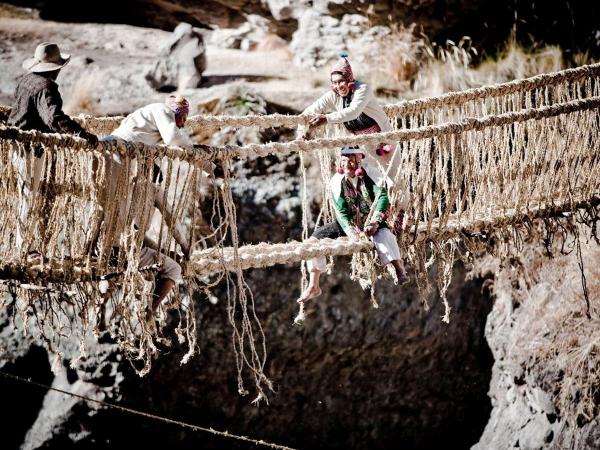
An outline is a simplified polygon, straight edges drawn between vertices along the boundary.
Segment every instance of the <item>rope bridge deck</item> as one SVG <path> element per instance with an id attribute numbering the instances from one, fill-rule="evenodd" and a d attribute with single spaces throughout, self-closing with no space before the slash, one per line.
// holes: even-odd
<path id="1" fill-rule="evenodd" d="M 210 248 L 193 252 L 190 258 L 188 276 L 200 277 L 239 269 L 264 268 L 280 264 L 294 263 L 317 257 L 341 256 L 370 251 L 374 249 L 374 244 L 365 237 L 357 240 L 342 237 L 335 239 L 311 239 L 304 241 L 291 241 L 284 243 L 262 243 L 235 247 Z M 421 223 L 406 231 L 401 241 L 406 245 L 413 245 L 417 242 L 429 239 L 448 238 L 459 235 L 465 238 L 488 239 L 500 229 L 509 225 L 513 226 L 542 218 L 565 217 L 580 209 L 597 208 L 600 204 L 600 196 L 593 196 L 588 199 L 572 199 L 561 204 L 551 203 L 539 204 L 524 211 L 507 210 L 472 220 L 458 219 L 452 216 L 442 224 L 439 219 L 433 220 L 431 224 Z M 87 281 L 101 278 L 96 272 L 93 261 L 88 259 L 87 264 L 82 261 L 52 259 L 44 264 L 4 264 L 0 269 L 0 279 L 18 279 L 33 283 L 44 283 L 78 281 Z M 119 276 L 118 272 L 108 276 Z"/>

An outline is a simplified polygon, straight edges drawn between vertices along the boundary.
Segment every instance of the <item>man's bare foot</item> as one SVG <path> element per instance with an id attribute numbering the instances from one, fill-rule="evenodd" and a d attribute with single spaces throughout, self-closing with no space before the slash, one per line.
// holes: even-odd
<path id="1" fill-rule="evenodd" d="M 322 291 L 319 287 L 309 286 L 308 287 L 297 301 L 299 303 L 304 303 L 312 299 L 321 295 Z"/>

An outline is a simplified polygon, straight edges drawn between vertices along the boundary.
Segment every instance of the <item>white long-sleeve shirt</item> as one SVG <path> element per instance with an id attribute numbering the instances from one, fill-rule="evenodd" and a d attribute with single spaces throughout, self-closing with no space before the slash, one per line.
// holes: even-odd
<path id="1" fill-rule="evenodd" d="M 356 119 L 362 112 L 376 121 L 382 132 L 387 132 L 392 130 L 390 122 L 385 112 L 374 96 L 370 87 L 365 82 L 355 81 L 355 91 L 349 106 L 343 107 L 343 97 L 330 90 L 324 94 L 311 105 L 303 111 L 302 115 L 313 115 L 325 113 L 328 123 L 343 123 Z M 388 171 L 389 178 L 394 179 L 399 169 L 400 158 L 396 157 L 392 163 L 392 167 L 388 169 L 390 165 L 391 155 L 388 155 L 380 157 L 375 154 L 374 147 L 366 152 L 366 159 L 371 163 L 372 167 L 377 167 L 383 172 Z M 304 134 L 307 130 L 306 126 L 300 125 L 298 129 L 300 134 Z"/>
<path id="2" fill-rule="evenodd" d="M 311 105 L 303 111 L 302 115 L 313 115 L 325 113 L 328 123 L 344 123 L 356 119 L 362 112 L 376 121 L 382 132 L 391 131 L 391 126 L 388 118 L 383 109 L 374 96 L 370 87 L 365 82 L 355 81 L 355 91 L 349 106 L 343 107 L 343 97 L 330 90 L 318 99 Z M 300 130 L 304 132 L 305 128 Z"/>
<path id="3" fill-rule="evenodd" d="M 154 103 L 138 109 L 129 115 L 123 120 L 118 128 L 110 134 L 126 141 L 135 142 L 140 142 L 149 145 L 155 145 L 161 143 L 168 145 L 182 146 L 186 147 L 194 144 L 188 135 L 176 125 L 174 112 L 162 103 Z"/>

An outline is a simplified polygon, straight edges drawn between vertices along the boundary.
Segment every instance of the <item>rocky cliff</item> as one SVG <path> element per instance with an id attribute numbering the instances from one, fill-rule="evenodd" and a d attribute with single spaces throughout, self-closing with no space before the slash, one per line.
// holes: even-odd
<path id="1" fill-rule="evenodd" d="M 462 36 L 470 36 L 479 48 L 494 52 L 502 45 L 515 27 L 519 40 L 529 45 L 556 44 L 570 52 L 590 52 L 597 55 L 600 12 L 600 5 L 580 0 L 551 0 L 539 3 L 522 0 L 510 2 L 492 2 L 480 0 L 425 0 L 409 1 L 381 0 L 366 2 L 362 0 L 263 0 L 259 1 L 241 0 L 206 0 L 199 2 L 188 0 L 166 1 L 158 0 L 110 0 L 83 5 L 71 0 L 13 0 L 9 3 L 38 8 L 43 19 L 77 22 L 93 22 L 124 23 L 162 28 L 169 31 L 182 21 L 188 22 L 195 26 L 210 28 L 235 28 L 245 23 L 250 15 L 259 16 L 265 19 L 270 30 L 288 40 L 299 27 L 299 20 L 308 12 L 338 20 L 349 14 L 358 14 L 367 18 L 372 25 L 402 24 L 407 26 L 415 22 L 431 40 L 443 43 L 447 38 L 457 42 Z"/>
<path id="2" fill-rule="evenodd" d="M 596 263 L 600 257 L 600 249 L 592 240 L 589 246 L 583 245 L 581 254 L 589 297 L 591 318 L 586 316 L 586 301 L 583 294 L 582 279 L 578 266 L 576 251 L 549 259 L 537 248 L 529 248 L 521 258 L 499 271 L 494 287 L 495 297 L 494 307 L 488 318 L 485 333 L 495 358 L 489 393 L 493 407 L 490 419 L 480 440 L 473 450 L 518 448 L 525 449 L 560 449 L 571 448 L 588 450 L 600 448 L 600 428 L 597 416 L 598 412 L 598 341 L 600 294 L 600 271 Z"/>
<path id="3" fill-rule="evenodd" d="M 379 287 L 380 309 L 373 309 L 366 295 L 343 273 L 349 261 L 339 260 L 336 273 L 324 283 L 324 296 L 308 308 L 308 318 L 302 328 L 292 326 L 299 275 L 296 267 L 278 267 L 248 272 L 247 279 L 255 294 L 257 315 L 261 318 L 268 342 L 268 375 L 274 380 L 276 392 L 270 394 L 269 405 L 251 406 L 249 397 L 238 396 L 231 342 L 231 332 L 222 291 L 216 304 L 197 298 L 200 354 L 183 367 L 178 364 L 183 353 L 176 349 L 160 358 L 147 378 L 139 379 L 109 343 L 95 345 L 80 368 L 49 370 L 54 357 L 33 343 L 24 345 L 5 320 L 2 324 L 4 357 L 10 359 L 1 370 L 26 376 L 65 390 L 184 421 L 301 448 L 441 448 L 467 448 L 478 440 L 491 408 L 486 397 L 492 360 L 482 332 L 493 301 L 481 278 L 465 282 L 463 269 L 456 266 L 454 284 L 449 295 L 454 314 L 449 326 L 440 321 L 442 310 L 437 305 L 427 314 L 417 301 L 413 288 L 400 289 L 382 283 Z M 8 448 L 121 448 L 127 445 L 178 448 L 249 448 L 230 441 L 129 415 L 110 409 L 100 409 L 56 393 L 0 378 L 0 391 L 6 402 L 20 403 L 18 412 L 7 417 L 4 438 Z M 65 352 L 66 368 L 76 352 Z"/>

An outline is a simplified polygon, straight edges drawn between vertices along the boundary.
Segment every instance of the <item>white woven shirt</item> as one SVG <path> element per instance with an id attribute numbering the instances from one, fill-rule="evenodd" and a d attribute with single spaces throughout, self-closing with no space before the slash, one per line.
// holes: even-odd
<path id="1" fill-rule="evenodd" d="M 149 145 L 155 145 L 160 143 L 177 146 L 188 147 L 193 145 L 192 141 L 185 131 L 177 127 L 174 113 L 165 103 L 154 103 L 138 109 L 129 115 L 123 120 L 118 128 L 110 134 L 129 142 L 140 142 Z"/>

